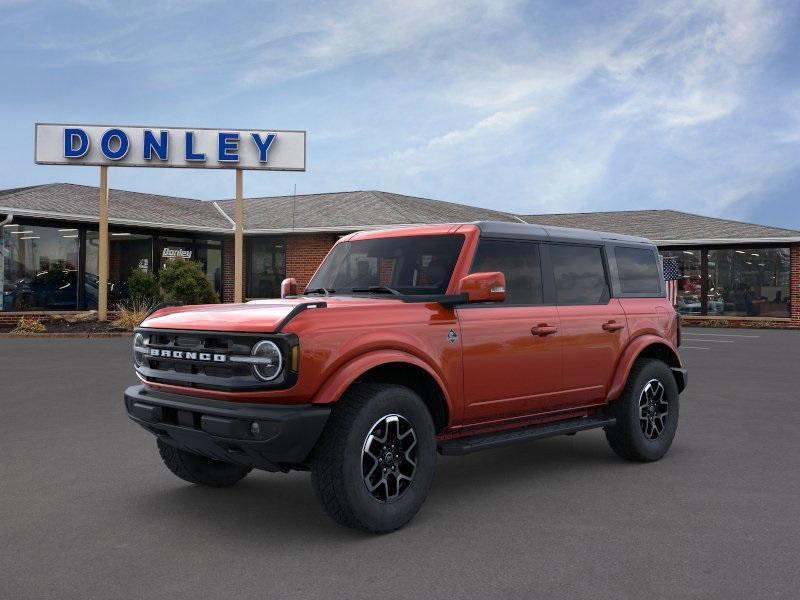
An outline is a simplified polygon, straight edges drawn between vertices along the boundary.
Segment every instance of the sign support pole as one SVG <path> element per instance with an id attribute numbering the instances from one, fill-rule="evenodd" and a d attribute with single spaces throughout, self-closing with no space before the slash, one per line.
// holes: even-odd
<path id="1" fill-rule="evenodd" d="M 235 216 L 235 243 L 234 260 L 235 262 L 234 275 L 235 282 L 234 287 L 234 302 L 239 303 L 243 302 L 243 248 L 244 243 L 243 236 L 244 218 L 243 195 L 243 169 L 235 169 L 236 179 Z"/>
<path id="2" fill-rule="evenodd" d="M 108 172 L 108 166 L 100 166 L 99 207 L 99 238 L 98 267 L 98 321 L 106 321 L 108 317 L 107 309 L 108 295 L 109 255 L 109 239 L 108 216 L 109 205 Z"/>

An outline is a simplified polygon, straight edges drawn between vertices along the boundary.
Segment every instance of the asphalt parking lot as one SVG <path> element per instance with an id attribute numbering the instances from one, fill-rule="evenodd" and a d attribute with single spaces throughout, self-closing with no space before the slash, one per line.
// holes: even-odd
<path id="1" fill-rule="evenodd" d="M 0 598 L 321 598 L 500 598 L 504 599 L 557 598 L 798 598 L 800 542 L 800 396 L 800 332 L 685 328 L 683 356 L 690 370 L 690 387 L 682 397 L 680 426 L 672 452 L 658 464 L 638 465 L 616 459 L 598 430 L 460 457 L 440 458 L 435 486 L 420 514 L 407 528 L 389 536 L 371 537 L 344 529 L 329 521 L 315 501 L 307 473 L 278 474 L 254 473 L 229 490 L 204 489 L 177 480 L 161 465 L 152 437 L 126 418 L 120 397 L 125 386 L 136 382 L 129 362 L 130 339 L 0 339 Z"/>

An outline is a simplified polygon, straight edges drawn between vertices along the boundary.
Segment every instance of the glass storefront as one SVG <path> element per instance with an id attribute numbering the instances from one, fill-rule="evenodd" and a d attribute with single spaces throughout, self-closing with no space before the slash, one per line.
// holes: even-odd
<path id="1" fill-rule="evenodd" d="M 169 260 L 174 259 L 190 260 L 199 263 L 207 278 L 218 296 L 222 298 L 222 241 L 218 240 L 183 237 L 165 237 L 159 237 L 159 268 L 163 268 Z"/>
<path id="2" fill-rule="evenodd" d="M 790 295 L 790 255 L 789 248 L 725 248 L 708 250 L 708 314 L 731 316 L 786 318 L 790 317 L 789 299 Z"/>
<path id="3" fill-rule="evenodd" d="M 98 233 L 95 225 L 73 224 L 40 225 L 37 221 L 23 220 L 0 227 L 0 311 L 96 309 L 98 294 Z M 788 247 L 729 247 L 675 247 L 659 251 L 665 257 L 675 257 L 678 266 L 677 309 L 681 314 L 732 317 L 790 318 L 790 251 Z M 110 232 L 109 308 L 128 298 L 127 281 L 133 271 L 139 269 L 156 275 L 168 260 L 176 258 L 198 262 L 218 295 L 223 297 L 223 240 L 186 234 L 166 235 L 140 230 L 124 230 L 112 228 Z M 245 237 L 245 289 L 247 298 L 274 298 L 280 296 L 280 283 L 286 276 L 286 239 L 278 236 Z"/>
<path id="4" fill-rule="evenodd" d="M 280 297 L 280 283 L 286 277 L 285 254 L 285 243 L 284 238 L 260 237 L 246 239 L 247 272 L 246 283 L 246 297 L 251 298 L 273 298 Z"/>
<path id="5" fill-rule="evenodd" d="M 137 269 L 153 273 L 153 235 L 120 231 L 111 231 L 109 235 L 109 277 L 108 281 L 109 293 L 108 298 L 109 306 L 113 307 L 128 298 L 128 279 L 133 271 Z M 84 290 L 86 307 L 93 309 L 97 307 L 98 289 L 98 265 L 99 235 L 97 231 L 88 230 L 85 235 L 86 240 L 84 266 Z"/>
<path id="6" fill-rule="evenodd" d="M 789 318 L 790 276 L 790 250 L 786 247 L 759 248 L 727 247 L 704 249 L 679 249 L 659 252 L 663 257 L 674 257 L 678 260 L 679 274 L 677 289 L 677 309 L 680 314 L 737 317 Z"/>
<path id="7" fill-rule="evenodd" d="M 0 282 L 3 310 L 75 310 L 78 306 L 78 270 L 80 245 L 78 229 L 15 224 L 2 226 L 2 260 Z"/>
<path id="8" fill-rule="evenodd" d="M 679 313 L 688 315 L 701 314 L 702 270 L 701 249 L 687 249 L 672 251 L 661 251 L 660 254 L 664 257 L 676 257 L 678 263 L 679 277 L 677 284 L 677 309 Z"/>
<path id="9" fill-rule="evenodd" d="M 207 241 L 197 241 L 197 259 L 206 275 L 213 288 L 219 297 L 222 298 L 222 241 L 209 240 Z"/>

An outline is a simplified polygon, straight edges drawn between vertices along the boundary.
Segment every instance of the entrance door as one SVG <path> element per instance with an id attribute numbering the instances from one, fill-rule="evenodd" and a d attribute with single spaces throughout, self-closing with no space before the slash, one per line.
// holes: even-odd
<path id="1" fill-rule="evenodd" d="M 463 351 L 465 418 L 466 424 L 507 420 L 524 415 L 546 411 L 554 396 L 558 395 L 562 383 L 560 322 L 556 306 L 543 306 L 543 292 L 539 248 L 536 243 L 503 240 L 483 239 L 480 243 L 471 272 L 503 272 L 506 278 L 507 297 L 504 303 L 473 304 L 458 309 Z"/>

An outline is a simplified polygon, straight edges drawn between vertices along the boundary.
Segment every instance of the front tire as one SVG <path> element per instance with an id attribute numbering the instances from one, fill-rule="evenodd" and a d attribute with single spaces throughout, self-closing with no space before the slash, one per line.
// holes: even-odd
<path id="1" fill-rule="evenodd" d="M 616 418 L 616 424 L 606 429 L 606 438 L 613 451 L 621 457 L 631 461 L 648 462 L 659 460 L 667 453 L 673 441 L 677 428 L 679 412 L 679 391 L 672 372 L 663 361 L 652 359 L 641 359 L 634 364 L 622 395 L 612 405 L 612 413 Z"/>
<path id="2" fill-rule="evenodd" d="M 171 472 L 179 478 L 191 483 L 213 487 L 228 487 L 233 485 L 243 478 L 251 471 L 249 467 L 211 459 L 179 449 L 165 443 L 159 439 L 157 443 L 159 453 L 164 463 Z"/>
<path id="3" fill-rule="evenodd" d="M 353 386 L 336 405 L 312 454 L 311 473 L 314 490 L 327 514 L 341 525 L 373 533 L 387 533 L 400 528 L 413 518 L 425 500 L 433 480 L 436 458 L 435 428 L 429 411 L 418 395 L 408 388 L 398 385 L 370 383 Z"/>

